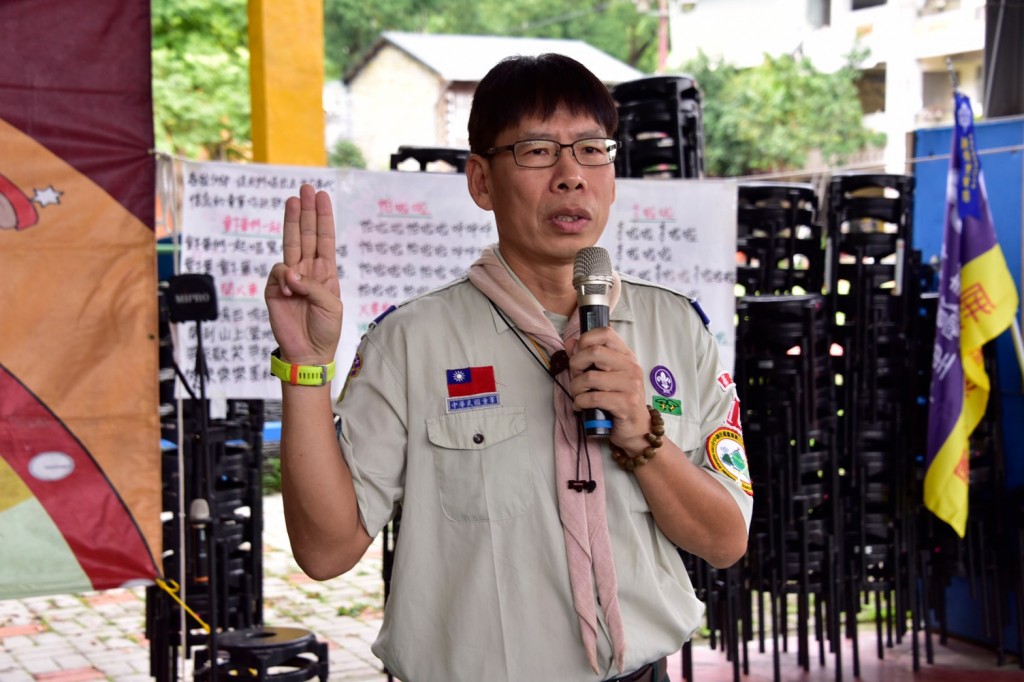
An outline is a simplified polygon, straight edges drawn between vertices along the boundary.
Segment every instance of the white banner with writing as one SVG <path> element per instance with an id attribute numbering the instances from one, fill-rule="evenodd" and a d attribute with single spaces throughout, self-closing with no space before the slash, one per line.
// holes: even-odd
<path id="1" fill-rule="evenodd" d="M 182 170 L 183 188 L 180 239 L 180 271 L 213 275 L 218 295 L 218 320 L 178 325 L 176 358 L 191 386 L 196 389 L 197 333 L 201 330 L 208 373 L 207 397 L 235 399 L 279 399 L 280 383 L 269 375 L 269 354 L 275 346 L 262 293 L 272 264 L 282 260 L 281 244 L 284 203 L 305 181 L 331 194 L 336 216 L 338 270 L 345 313 L 333 393 L 340 391 L 360 338 L 370 323 L 390 306 L 462 276 L 483 247 L 498 241 L 492 214 L 476 207 L 468 193 L 464 174 L 385 172 L 206 162 L 184 162 Z M 733 181 L 618 180 L 617 198 L 600 245 L 607 249 L 617 270 L 660 283 L 697 299 L 709 317 L 726 367 L 733 363 L 735 297 L 736 187 Z"/>

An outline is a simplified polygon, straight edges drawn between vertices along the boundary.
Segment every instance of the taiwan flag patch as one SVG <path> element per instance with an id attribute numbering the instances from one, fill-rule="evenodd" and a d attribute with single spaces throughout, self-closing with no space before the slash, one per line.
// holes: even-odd
<path id="1" fill-rule="evenodd" d="M 481 366 L 446 370 L 447 387 L 448 397 L 447 404 L 449 412 L 498 406 L 500 402 L 498 397 L 494 375 L 494 370 L 492 366 Z"/>
<path id="2" fill-rule="evenodd" d="M 487 393 L 492 393 L 496 391 L 493 366 L 482 366 L 446 370 L 448 397 L 462 397 Z"/>

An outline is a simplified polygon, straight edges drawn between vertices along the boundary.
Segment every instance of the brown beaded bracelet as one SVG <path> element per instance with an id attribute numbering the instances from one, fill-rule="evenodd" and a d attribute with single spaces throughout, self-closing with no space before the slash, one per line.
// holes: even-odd
<path id="1" fill-rule="evenodd" d="M 645 434 L 645 438 L 649 444 L 640 455 L 634 457 L 628 456 L 623 449 L 609 442 L 612 459 L 622 468 L 628 471 L 633 471 L 655 457 L 657 449 L 663 445 L 663 438 L 665 431 L 664 422 L 660 412 L 652 407 L 647 406 L 651 421 L 651 429 L 649 433 Z"/>

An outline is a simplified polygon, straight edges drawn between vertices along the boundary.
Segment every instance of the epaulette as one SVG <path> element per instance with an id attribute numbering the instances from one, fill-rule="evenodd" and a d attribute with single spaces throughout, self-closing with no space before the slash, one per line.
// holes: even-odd
<path id="1" fill-rule="evenodd" d="M 468 279 L 464 276 L 448 282 L 438 287 L 421 293 L 406 299 L 396 304 L 391 304 L 373 320 L 367 326 L 367 333 L 375 328 L 387 317 L 400 308 L 415 302 L 422 298 L 451 287 L 459 284 Z"/>
<path id="2" fill-rule="evenodd" d="M 375 326 L 381 322 L 381 321 L 398 308 L 394 305 L 390 305 L 373 320 L 371 324 Z"/>
<path id="3" fill-rule="evenodd" d="M 710 327 L 710 319 L 699 304 L 696 299 L 687 297 L 690 302 L 706 327 Z"/>

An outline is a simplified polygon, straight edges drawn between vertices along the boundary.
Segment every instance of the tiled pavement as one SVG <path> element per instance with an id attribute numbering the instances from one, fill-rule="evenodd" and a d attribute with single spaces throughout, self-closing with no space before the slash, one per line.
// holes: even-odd
<path id="1" fill-rule="evenodd" d="M 0 682 L 150 682 L 148 642 L 144 638 L 145 592 L 140 588 L 0 601 Z M 379 630 L 382 603 L 381 556 L 379 540 L 352 572 L 330 581 L 314 582 L 303 575 L 290 556 L 279 495 L 264 498 L 264 620 L 268 625 L 300 627 L 310 631 L 328 644 L 330 682 L 384 682 L 387 677 L 369 647 Z M 952 641 L 948 647 L 937 647 L 935 664 L 915 673 L 911 670 L 908 640 L 887 653 L 884 662 L 873 657 L 874 633 L 866 630 L 861 637 L 862 680 L 895 682 L 1024 680 L 1024 673 L 1015 660 L 1004 666 L 996 666 L 992 653 Z M 694 645 L 694 679 L 700 682 L 733 682 L 733 669 L 721 651 L 710 649 L 705 642 Z M 831 682 L 840 678 L 831 663 L 805 671 L 796 664 L 795 644 L 782 656 L 780 680 L 808 682 Z M 771 654 L 758 654 L 752 645 L 750 673 L 741 677 L 747 682 L 768 682 L 773 679 Z M 678 653 L 670 658 L 669 672 L 672 682 L 681 681 L 681 661 Z M 846 679 L 850 679 L 849 641 L 844 641 Z M 190 680 L 189 665 L 182 665 L 183 679 Z"/>
<path id="2" fill-rule="evenodd" d="M 149 645 L 145 638 L 145 589 L 137 588 L 0 601 L 0 682 L 89 682 L 106 680 L 120 682 L 153 682 L 149 672 Z M 381 550 L 374 545 L 353 572 L 329 581 L 315 582 L 304 576 L 291 558 L 284 526 L 280 496 L 274 495 L 264 498 L 264 622 L 270 625 L 306 628 L 328 644 L 331 682 L 378 682 L 386 679 L 379 661 L 369 650 L 380 626 L 380 609 L 382 605 Z"/>

